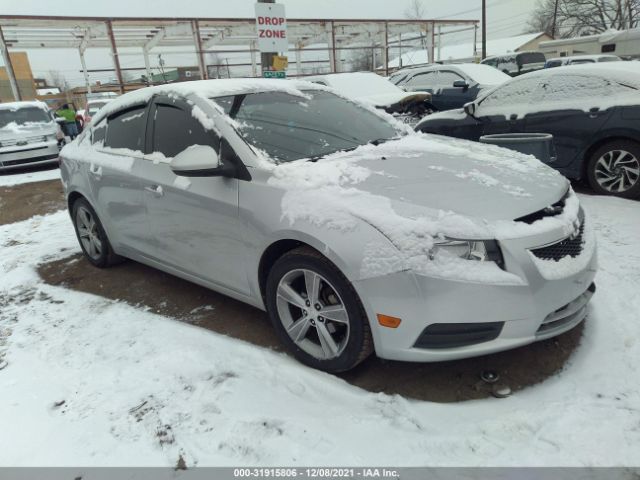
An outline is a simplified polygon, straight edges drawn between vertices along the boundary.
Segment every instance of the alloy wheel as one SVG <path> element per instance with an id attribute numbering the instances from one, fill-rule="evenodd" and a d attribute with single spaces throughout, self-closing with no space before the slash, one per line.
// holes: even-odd
<path id="1" fill-rule="evenodd" d="M 335 287 L 323 276 L 311 270 L 303 269 L 294 269 L 283 276 L 278 285 L 276 302 L 279 317 L 288 335 L 298 347 L 316 359 L 327 360 L 340 356 L 348 344 L 350 330 L 348 314 L 346 308 Z"/>
<path id="2" fill-rule="evenodd" d="M 634 187 L 640 179 L 640 161 L 631 153 L 625 150 L 611 150 L 603 154 L 596 162 L 594 170 L 596 180 L 601 188 L 609 192 L 616 193 L 624 192 Z"/>
<path id="3" fill-rule="evenodd" d="M 94 260 L 98 260 L 102 254 L 103 244 L 99 237 L 97 223 L 92 214 L 89 210 L 82 206 L 77 209 L 76 218 L 76 225 L 79 237 L 86 254 Z"/>

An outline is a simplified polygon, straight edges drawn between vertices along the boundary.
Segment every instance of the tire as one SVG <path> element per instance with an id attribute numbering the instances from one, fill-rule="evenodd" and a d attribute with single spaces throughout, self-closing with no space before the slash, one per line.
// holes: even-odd
<path id="1" fill-rule="evenodd" d="M 96 267 L 101 268 L 105 268 L 116 264 L 122 262 L 124 258 L 116 254 L 113 250 L 102 225 L 95 211 L 87 201 L 83 198 L 79 198 L 72 204 L 72 219 L 78 241 L 87 260 Z"/>
<path id="2" fill-rule="evenodd" d="M 351 369 L 364 360 L 373 352 L 373 346 L 371 332 L 363 306 L 350 282 L 328 259 L 309 247 L 299 247 L 285 254 L 276 261 L 268 275 L 266 287 L 266 304 L 269 317 L 280 339 L 299 361 L 314 368 L 329 372 L 339 372 Z M 307 283 L 319 287 L 306 289 Z"/>
<path id="3" fill-rule="evenodd" d="M 640 143 L 622 139 L 608 142 L 595 150 L 588 160 L 587 167 L 587 179 L 591 187 L 597 194 L 614 195 L 625 198 L 640 198 Z"/>

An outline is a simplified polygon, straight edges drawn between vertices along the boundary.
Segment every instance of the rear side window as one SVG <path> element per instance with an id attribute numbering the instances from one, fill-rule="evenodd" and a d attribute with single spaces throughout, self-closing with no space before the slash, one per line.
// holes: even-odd
<path id="1" fill-rule="evenodd" d="M 107 132 L 104 144 L 108 147 L 113 148 L 124 148 L 142 152 L 144 149 L 144 142 L 146 123 L 146 116 L 145 112 L 146 106 L 139 106 L 119 113 L 109 118 Z"/>
<path id="2" fill-rule="evenodd" d="M 427 86 L 431 86 L 436 84 L 436 72 L 426 72 L 424 73 L 419 73 L 412 77 L 406 82 L 405 86 L 417 86 L 422 85 Z"/>
<path id="3" fill-rule="evenodd" d="M 157 104 L 154 116 L 153 148 L 154 152 L 159 152 L 168 158 L 174 157 L 181 152 L 191 146 L 196 145 L 206 145 L 210 146 L 219 152 L 220 141 L 218 136 L 211 130 L 206 130 L 200 122 L 188 112 L 174 106 L 163 104 Z"/>
<path id="4" fill-rule="evenodd" d="M 104 145 L 106 134 L 106 126 L 107 124 L 106 120 L 102 120 L 93 128 L 92 135 L 92 144 L 99 146 Z"/>
<path id="5" fill-rule="evenodd" d="M 437 84 L 440 86 L 444 86 L 451 87 L 455 81 L 460 80 L 464 80 L 463 77 L 451 71 L 440 71 L 437 77 Z"/>
<path id="6" fill-rule="evenodd" d="M 480 102 L 479 114 L 483 115 L 504 114 L 503 110 L 507 108 L 511 111 L 531 103 L 533 94 L 535 93 L 540 82 L 539 78 L 536 77 L 530 78 L 523 77 L 520 79 L 513 80 L 502 86 L 497 88 Z"/>

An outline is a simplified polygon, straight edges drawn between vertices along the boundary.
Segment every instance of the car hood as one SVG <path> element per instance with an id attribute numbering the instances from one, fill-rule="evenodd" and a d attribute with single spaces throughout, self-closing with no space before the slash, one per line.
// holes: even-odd
<path id="1" fill-rule="evenodd" d="M 356 97 L 358 100 L 366 102 L 376 107 L 388 107 L 414 99 L 422 100 L 432 97 L 428 92 L 406 92 L 400 91 L 396 93 L 388 93 L 360 96 Z"/>
<path id="2" fill-rule="evenodd" d="M 436 216 L 443 211 L 485 221 L 510 221 L 543 209 L 560 200 L 567 193 L 569 182 L 557 172 L 531 156 L 495 146 L 434 135 L 411 134 L 399 140 L 389 141 L 378 146 L 367 145 L 350 152 L 337 153 L 317 162 L 314 167 L 304 166 L 302 175 L 308 176 L 316 188 L 323 188 L 322 176 L 339 178 L 339 187 L 346 193 L 344 201 L 350 201 L 355 190 L 389 199 L 396 214 L 409 217 Z M 280 182 L 289 188 L 297 182 L 296 177 Z"/>
<path id="3" fill-rule="evenodd" d="M 10 124 L 0 129 L 0 142 L 3 140 L 19 140 L 23 138 L 27 138 L 42 135 L 51 135 L 56 133 L 58 125 L 52 122 L 50 123 L 42 123 L 22 125 Z"/>

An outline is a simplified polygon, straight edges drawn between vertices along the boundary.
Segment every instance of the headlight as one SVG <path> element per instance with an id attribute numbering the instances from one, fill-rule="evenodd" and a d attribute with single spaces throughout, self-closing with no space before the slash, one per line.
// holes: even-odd
<path id="1" fill-rule="evenodd" d="M 440 241 L 436 242 L 429 253 L 430 258 L 434 259 L 439 255 L 447 255 L 473 261 L 492 261 L 502 268 L 504 263 L 501 251 L 498 244 L 495 240 L 472 241 L 450 239 L 452 240 Z"/>

